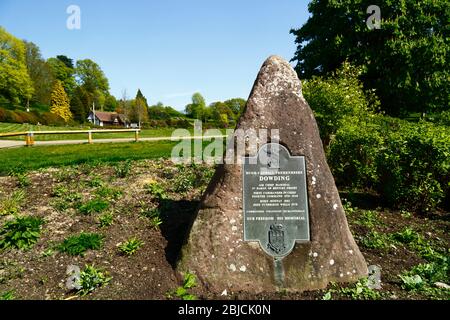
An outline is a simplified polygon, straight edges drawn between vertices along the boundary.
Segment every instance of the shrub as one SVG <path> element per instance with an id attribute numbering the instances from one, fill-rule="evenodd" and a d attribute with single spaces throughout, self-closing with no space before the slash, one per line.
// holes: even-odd
<path id="1" fill-rule="evenodd" d="M 315 77 L 304 82 L 303 91 L 305 97 L 314 112 L 317 121 L 319 126 L 321 138 L 327 146 L 331 136 L 347 122 L 364 118 L 369 115 L 371 110 L 375 110 L 379 104 L 372 92 L 364 92 L 362 84 L 358 78 L 362 71 L 361 69 L 352 66 L 346 62 L 334 73 L 329 78 Z"/>
<path id="2" fill-rule="evenodd" d="M 135 237 L 133 237 L 124 242 L 119 245 L 119 250 L 122 254 L 130 256 L 137 252 L 139 249 L 143 244 L 143 242 Z"/>
<path id="3" fill-rule="evenodd" d="M 404 122 L 399 131 L 393 133 L 388 136 L 384 148 L 380 150 L 380 154 L 378 163 L 379 179 L 378 190 L 388 204 L 398 207 L 406 207 L 426 212 L 442 203 L 444 199 L 450 190 L 450 127 L 433 125 L 423 122 L 415 125 Z"/>
<path id="4" fill-rule="evenodd" d="M 43 224 L 43 220 L 41 218 L 29 216 L 23 217 L 17 217 L 13 220 L 6 222 L 6 223 L 0 232 L 0 249 L 15 248 L 19 249 L 24 250 L 30 249 L 38 240 L 40 236 L 41 226 Z"/>
<path id="5" fill-rule="evenodd" d="M 86 265 L 84 269 L 80 272 L 80 283 L 81 289 L 77 292 L 81 295 L 84 296 L 94 291 L 99 287 L 105 286 L 107 284 L 113 279 L 107 275 L 108 273 L 96 268 L 92 265 Z"/>
<path id="6" fill-rule="evenodd" d="M 347 123 L 337 131 L 336 135 L 331 141 L 328 152 L 328 161 L 332 169 L 337 184 L 355 188 L 366 188 L 375 187 L 378 181 L 377 162 L 378 153 L 383 144 L 383 139 L 375 124 L 369 124 L 361 122 L 359 123 Z"/>
<path id="7" fill-rule="evenodd" d="M 87 250 L 97 250 L 101 248 L 103 244 L 103 236 L 95 233 L 85 233 L 83 232 L 78 235 L 71 236 L 63 241 L 57 248 L 61 252 L 63 252 L 73 256 L 79 255 L 83 256 Z"/>
<path id="8" fill-rule="evenodd" d="M 381 116 L 374 116 L 368 122 L 348 123 L 338 130 L 331 142 L 328 152 L 329 163 L 338 184 L 342 186 L 361 188 L 371 188 L 377 191 L 388 205 L 399 208 L 405 208 L 426 212 L 442 204 L 447 206 L 450 202 L 450 127 L 435 125 L 426 122 L 412 123 L 402 120 Z"/>

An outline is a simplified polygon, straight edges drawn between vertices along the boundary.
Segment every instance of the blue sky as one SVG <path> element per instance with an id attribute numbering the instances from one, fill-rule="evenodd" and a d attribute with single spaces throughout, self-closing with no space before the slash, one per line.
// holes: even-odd
<path id="1" fill-rule="evenodd" d="M 197 91 L 203 94 L 208 103 L 235 97 L 247 98 L 261 64 L 269 55 L 276 54 L 290 60 L 295 52 L 294 37 L 288 33 L 290 29 L 300 27 L 308 19 L 307 0 L 221 0 L 162 0 L 158 1 L 130 0 L 126 1 L 108 0 L 0 0 L 0 25 L 16 36 L 36 43 L 40 47 L 45 59 L 62 53 L 76 60 L 90 58 L 99 64 L 110 81 L 111 93 L 119 98 L 125 88 L 129 97 L 134 97 L 139 87 L 151 104 L 161 101 L 180 110 L 190 101 L 190 96 Z M 81 10 L 81 30 L 70 30 L 66 28 L 66 21 L 69 16 L 66 12 L 68 5 L 78 5 Z"/>

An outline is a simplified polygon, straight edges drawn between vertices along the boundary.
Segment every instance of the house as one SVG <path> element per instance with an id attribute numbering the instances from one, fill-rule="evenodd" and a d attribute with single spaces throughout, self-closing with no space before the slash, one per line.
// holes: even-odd
<path id="1" fill-rule="evenodd" d="M 127 118 L 124 114 L 120 114 L 115 112 L 110 112 L 97 111 L 93 112 L 90 112 L 89 116 L 88 116 L 87 120 L 95 125 L 103 127 L 104 126 L 114 126 L 129 127 L 129 122 Z"/>

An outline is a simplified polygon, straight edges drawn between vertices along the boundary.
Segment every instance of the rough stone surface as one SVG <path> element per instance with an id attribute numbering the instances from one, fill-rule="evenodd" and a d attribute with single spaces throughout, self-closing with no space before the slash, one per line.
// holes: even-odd
<path id="1" fill-rule="evenodd" d="M 279 129 L 280 144 L 286 145 L 292 155 L 304 155 L 306 159 L 310 218 L 311 242 L 304 244 L 297 244 L 291 254 L 282 260 L 285 273 L 284 289 L 295 291 L 325 288 L 329 282 L 352 282 L 367 275 L 367 265 L 350 232 L 338 192 L 326 160 L 316 121 L 310 108 L 301 93 L 301 82 L 288 62 L 277 56 L 272 56 L 264 64 L 256 80 L 245 110 L 238 123 L 237 129 Z M 189 271 L 195 273 L 203 284 L 213 291 L 220 293 L 224 291 L 271 292 L 279 290 L 274 280 L 273 265 L 273 258 L 265 254 L 257 243 L 243 241 L 242 188 L 242 165 L 225 164 L 219 166 L 201 202 L 197 216 L 194 222 L 177 267 L 180 272 Z M 255 151 L 246 151 L 251 155 Z"/>

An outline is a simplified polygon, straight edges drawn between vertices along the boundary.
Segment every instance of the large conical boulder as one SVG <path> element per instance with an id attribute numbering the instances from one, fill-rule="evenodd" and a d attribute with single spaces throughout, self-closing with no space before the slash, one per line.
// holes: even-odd
<path id="1" fill-rule="evenodd" d="M 279 143 L 286 146 L 292 156 L 304 156 L 306 164 L 306 178 L 309 207 L 310 241 L 305 243 L 296 243 L 294 249 L 275 266 L 274 258 L 264 252 L 258 242 L 244 242 L 243 237 L 243 183 L 242 164 L 224 164 L 219 166 L 202 200 L 177 266 L 179 272 L 194 272 L 204 285 L 214 292 L 221 292 L 226 289 L 230 292 L 244 291 L 256 293 L 264 291 L 271 292 L 283 289 L 300 291 L 325 288 L 329 282 L 352 282 L 367 275 L 367 265 L 350 232 L 346 218 L 334 180 L 326 160 L 317 124 L 312 111 L 302 95 L 301 82 L 288 62 L 277 56 L 272 56 L 264 63 L 257 78 L 243 114 L 238 122 L 237 129 L 269 129 L 279 129 L 279 137 L 269 137 L 269 141 L 279 138 Z M 275 274 L 279 267 L 284 273 L 281 285 Z M 248 151 L 250 156 L 256 155 L 255 150 Z"/>

